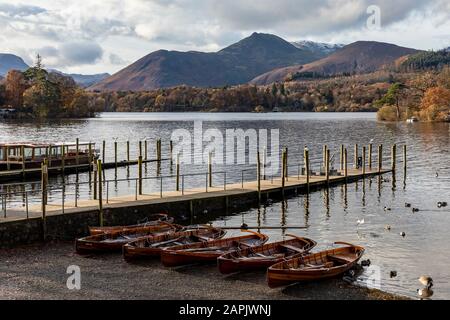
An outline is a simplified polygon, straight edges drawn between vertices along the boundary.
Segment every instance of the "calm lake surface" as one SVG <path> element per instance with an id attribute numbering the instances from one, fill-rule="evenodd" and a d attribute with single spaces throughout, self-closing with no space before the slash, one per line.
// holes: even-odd
<path id="1" fill-rule="evenodd" d="M 367 247 L 365 259 L 370 259 L 375 267 L 361 275 L 359 282 L 364 285 L 374 270 L 379 270 L 381 277 L 381 290 L 416 297 L 416 290 L 421 286 L 417 279 L 422 275 L 431 275 L 434 280 L 434 299 L 450 299 L 450 208 L 439 209 L 436 204 L 440 201 L 450 202 L 450 175 L 449 124 L 394 124 L 377 122 L 375 114 L 319 114 L 313 113 L 239 114 L 204 114 L 200 113 L 184 114 L 137 114 L 133 113 L 117 114 L 103 113 L 96 119 L 56 121 L 45 123 L 28 123 L 0 122 L 0 142 L 23 141 L 43 142 L 72 141 L 77 137 L 84 141 L 96 142 L 99 149 L 103 140 L 107 140 L 107 161 L 113 161 L 113 138 L 119 142 L 119 160 L 125 159 L 125 141 L 131 140 L 131 158 L 137 158 L 139 140 L 149 140 L 149 158 L 155 158 L 155 139 L 161 138 L 163 142 L 163 154 L 167 156 L 170 137 L 175 129 L 193 130 L 195 120 L 203 120 L 203 130 L 216 128 L 225 133 L 225 129 L 280 129 L 280 145 L 289 147 L 290 174 L 295 175 L 305 145 L 309 146 L 317 170 L 323 144 L 327 144 L 333 152 L 337 152 L 341 143 L 349 146 L 349 159 L 353 159 L 353 144 L 366 145 L 372 140 L 374 145 L 385 144 L 385 166 L 390 165 L 390 146 L 395 143 L 408 146 L 408 172 L 405 178 L 402 168 L 402 156 L 399 148 L 398 169 L 395 184 L 391 174 L 385 176 L 386 181 L 379 183 L 378 179 L 341 186 L 311 194 L 309 199 L 305 196 L 294 197 L 282 202 L 270 203 L 263 207 L 213 221 L 217 225 L 239 226 L 244 222 L 250 225 L 277 226 L 295 225 L 308 226 L 308 230 L 267 231 L 273 240 L 283 239 L 286 233 L 294 233 L 314 239 L 320 244 L 320 249 L 327 248 L 335 241 L 351 242 Z M 253 166 L 229 166 L 217 166 L 215 171 L 226 171 L 228 183 L 241 181 L 241 171 Z M 119 182 L 110 188 L 110 196 L 134 193 L 135 187 L 134 182 Z M 136 167 L 106 171 L 106 179 L 137 177 Z M 186 187 L 205 187 L 205 176 L 186 178 Z M 50 199 L 58 199 L 58 189 L 62 181 L 62 177 L 50 179 L 53 189 Z M 206 173 L 206 166 L 183 166 L 182 173 Z M 89 180 L 87 173 L 65 177 L 68 182 Z M 159 190 L 159 181 L 146 181 L 145 192 Z M 156 170 L 154 163 L 146 166 L 146 176 L 155 176 Z M 91 193 L 88 185 L 81 185 L 80 198 Z M 166 190 L 174 190 L 174 181 L 169 181 L 162 186 Z M 411 208 L 405 208 L 405 203 L 411 203 L 413 207 L 420 208 L 420 212 L 413 214 Z M 9 205 L 22 205 L 21 198 L 11 199 Z M 162 175 L 170 175 L 170 167 L 164 163 Z M 218 175 L 214 178 L 217 185 L 223 184 L 223 177 Z M 67 190 L 67 201 L 74 197 L 74 190 Z M 245 179 L 254 180 L 255 173 L 249 171 Z M 357 220 L 365 219 L 365 224 L 357 226 Z M 390 278 L 391 271 L 397 271 L 397 277 Z M 388 225 L 392 226 L 391 232 L 384 229 Z M 385 206 L 393 209 L 385 213 Z M 399 236 L 401 232 L 406 232 L 406 237 Z M 31 183 L 26 189 L 34 188 Z"/>

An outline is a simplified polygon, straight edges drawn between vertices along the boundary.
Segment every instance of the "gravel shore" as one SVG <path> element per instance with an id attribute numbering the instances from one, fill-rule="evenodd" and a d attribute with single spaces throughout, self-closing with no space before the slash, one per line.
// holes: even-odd
<path id="1" fill-rule="evenodd" d="M 0 299 L 6 300 L 15 299 L 39 299 L 51 300 L 55 299 L 84 300 L 111 299 L 130 300 L 134 299 L 153 300 L 187 300 L 191 299 L 222 300 L 308 300 L 312 299 L 331 300 L 337 299 L 350 300 L 396 300 L 404 298 L 382 292 L 348 285 L 339 280 L 291 286 L 283 289 L 271 290 L 266 286 L 265 272 L 232 275 L 226 277 L 221 275 L 215 266 L 192 266 L 175 269 L 166 269 L 157 260 L 138 264 L 127 264 L 119 254 L 82 257 L 74 253 L 73 244 L 65 242 L 30 246 L 12 249 L 0 249 Z M 81 291 L 71 291 L 67 289 L 66 282 L 69 275 L 65 272 L 70 265 L 80 266 L 81 272 Z"/>

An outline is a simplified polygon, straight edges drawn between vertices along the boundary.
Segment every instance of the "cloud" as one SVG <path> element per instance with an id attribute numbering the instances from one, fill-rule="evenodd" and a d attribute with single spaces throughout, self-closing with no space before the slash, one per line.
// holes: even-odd
<path id="1" fill-rule="evenodd" d="M 47 63 L 81 73 L 83 69 L 112 72 L 130 62 L 158 49 L 181 50 L 216 51 L 256 31 L 276 34 L 288 40 L 334 41 L 348 43 L 354 40 L 384 40 L 422 49 L 431 49 L 449 45 L 447 38 L 450 34 L 450 1 L 446 0 L 345 0 L 178 0 L 87 0 L 82 2 L 63 0 L 28 0 L 26 4 L 16 0 L 0 0 L 0 28 L 2 35 L 0 39 L 0 48 L 13 52 L 22 52 L 26 48 L 31 56 L 38 50 L 48 51 Z M 367 9 L 372 4 L 381 8 L 381 30 L 376 31 L 368 30 L 366 24 L 368 18 Z"/>
<path id="2" fill-rule="evenodd" d="M 46 12 L 46 9 L 42 8 L 42 7 L 26 5 L 19 5 L 4 3 L 0 3 L 0 15 L 3 15 L 11 17 L 24 17 L 37 15 Z"/>

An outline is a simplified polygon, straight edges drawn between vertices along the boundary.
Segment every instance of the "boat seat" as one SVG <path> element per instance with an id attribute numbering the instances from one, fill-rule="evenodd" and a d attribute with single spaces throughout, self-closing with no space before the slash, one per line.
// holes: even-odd
<path id="1" fill-rule="evenodd" d="M 282 247 L 292 251 L 300 253 L 304 253 L 305 251 L 297 247 L 289 245 L 279 245 Z"/>
<path id="2" fill-rule="evenodd" d="M 354 261 L 354 258 L 348 256 L 340 255 L 328 255 L 327 257 L 331 260 L 333 261 L 340 262 L 345 264 L 350 263 Z"/>

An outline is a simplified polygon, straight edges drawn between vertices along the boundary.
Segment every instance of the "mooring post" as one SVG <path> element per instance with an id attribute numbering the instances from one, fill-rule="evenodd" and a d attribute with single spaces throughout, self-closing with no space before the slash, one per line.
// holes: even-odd
<path id="1" fill-rule="evenodd" d="M 61 162 L 61 166 L 62 172 L 64 175 L 65 171 L 65 163 L 66 151 L 66 147 L 63 143 L 62 147 Z"/>
<path id="2" fill-rule="evenodd" d="M 173 167 L 173 142 L 174 141 L 170 140 L 170 169 L 172 173 Z"/>
<path id="3" fill-rule="evenodd" d="M 21 146 L 21 150 L 22 166 L 22 176 L 25 177 L 25 167 L 26 169 L 25 162 L 25 147 L 23 146 Z"/>
<path id="4" fill-rule="evenodd" d="M 407 167 L 407 147 L 405 144 L 403 147 L 403 159 L 404 171 L 406 177 Z"/>
<path id="5" fill-rule="evenodd" d="M 357 144 L 355 144 L 354 159 L 354 165 L 355 169 L 358 169 L 359 151 L 359 145 Z"/>
<path id="6" fill-rule="evenodd" d="M 282 190 L 284 195 L 284 191 L 286 179 L 285 173 L 286 175 L 286 149 L 284 148 L 282 152 Z"/>
<path id="7" fill-rule="evenodd" d="M 344 150 L 345 146 L 342 144 L 340 148 L 340 171 L 342 172 L 344 169 Z"/>
<path id="8" fill-rule="evenodd" d="M 95 163 L 95 161 L 92 162 L 93 166 L 93 170 L 94 180 L 93 184 L 94 188 L 93 191 L 93 196 L 94 200 L 97 200 L 97 179 L 98 163 Z"/>
<path id="9" fill-rule="evenodd" d="M 326 177 L 327 185 L 329 185 L 330 179 L 330 151 L 327 147 L 326 154 L 326 164 L 325 168 L 326 172 Z"/>
<path id="10" fill-rule="evenodd" d="M 260 203 L 261 199 L 261 162 L 260 153 L 258 150 L 257 155 L 257 172 L 258 190 L 258 200 Z"/>
<path id="11" fill-rule="evenodd" d="M 148 158 L 148 142 L 146 139 L 144 142 L 144 147 L 145 159 L 147 162 Z"/>
<path id="12" fill-rule="evenodd" d="M 285 163 L 286 161 L 285 168 L 285 172 L 286 170 L 285 175 L 286 181 L 289 181 L 289 150 L 287 146 L 285 149 L 286 156 L 285 157 Z"/>
<path id="13" fill-rule="evenodd" d="M 347 148 L 345 148 L 344 153 L 344 174 L 346 182 L 347 182 L 348 176 L 348 152 Z"/>
<path id="14" fill-rule="evenodd" d="M 128 166 L 130 162 L 130 141 L 127 141 L 126 146 L 127 158 Z"/>
<path id="15" fill-rule="evenodd" d="M 268 148 L 264 147 L 263 152 L 263 161 L 262 165 L 263 175 L 263 180 L 266 180 L 267 176 L 266 175 L 267 159 L 267 149 Z"/>
<path id="16" fill-rule="evenodd" d="M 209 152 L 208 159 L 208 171 L 209 187 L 212 188 L 213 186 L 213 172 L 212 156 L 212 152 Z"/>
<path id="17" fill-rule="evenodd" d="M 142 157 L 143 155 L 142 141 L 139 141 L 139 156 Z"/>
<path id="18" fill-rule="evenodd" d="M 78 168 L 79 164 L 79 138 L 76 138 L 76 165 Z"/>
<path id="19" fill-rule="evenodd" d="M 106 163 L 106 142 L 104 139 L 102 142 L 102 162 L 105 163 Z"/>
<path id="20" fill-rule="evenodd" d="M 397 150 L 397 146 L 395 143 L 392 147 L 392 171 L 395 172 L 396 170 L 396 164 Z"/>
<path id="21" fill-rule="evenodd" d="M 380 145 L 378 148 L 378 172 L 380 173 L 382 172 L 383 162 L 383 145 Z"/>
<path id="22" fill-rule="evenodd" d="M 102 228 L 104 224 L 103 209 L 103 194 L 102 175 L 102 161 L 98 159 L 97 164 L 98 184 L 98 190 L 99 210 L 99 219 L 100 225 Z"/>
<path id="23" fill-rule="evenodd" d="M 138 167 L 139 185 L 139 195 L 142 195 L 143 193 L 143 170 L 142 166 L 143 162 L 143 158 L 141 154 L 138 159 Z"/>
<path id="24" fill-rule="evenodd" d="M 48 161 L 49 160 L 45 159 L 41 166 L 41 175 L 42 173 L 41 181 L 42 197 L 41 201 L 42 215 L 43 239 L 45 242 L 47 233 L 46 218 L 46 214 L 47 194 L 48 172 Z"/>
<path id="25" fill-rule="evenodd" d="M 325 172 L 326 167 L 326 163 L 327 147 L 328 149 L 327 145 L 324 145 L 323 148 L 323 160 L 322 164 L 323 163 L 322 167 Z"/>
<path id="26" fill-rule="evenodd" d="M 370 172 L 372 170 L 373 156 L 373 144 L 369 144 L 369 159 L 368 157 L 369 168 Z"/>
<path id="27" fill-rule="evenodd" d="M 365 177 L 366 173 L 366 150 L 367 152 L 365 145 L 362 150 L 362 172 L 363 178 Z"/>
<path id="28" fill-rule="evenodd" d="M 307 185 L 307 189 L 308 195 L 310 192 L 310 165 L 309 152 L 308 148 L 305 148 L 304 153 L 305 167 L 306 181 Z"/>
<path id="29" fill-rule="evenodd" d="M 160 175 L 161 173 L 161 161 L 162 153 L 161 149 L 162 143 L 161 139 L 159 139 L 158 138 L 156 147 L 157 159 L 157 175 Z"/>
<path id="30" fill-rule="evenodd" d="M 176 191 L 180 192 L 180 156 L 181 155 L 177 154 L 176 171 Z"/>

